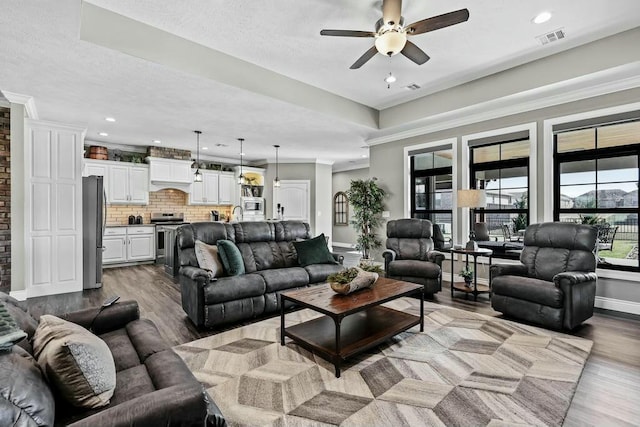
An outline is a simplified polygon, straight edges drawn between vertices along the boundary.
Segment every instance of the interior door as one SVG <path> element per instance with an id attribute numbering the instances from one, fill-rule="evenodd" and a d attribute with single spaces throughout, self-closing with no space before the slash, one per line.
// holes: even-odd
<path id="1" fill-rule="evenodd" d="M 285 210 L 282 219 L 289 220 L 297 220 L 310 222 L 310 180 L 281 180 L 281 184 L 279 188 L 274 188 L 273 218 L 280 218 L 278 215 L 278 205 Z"/>

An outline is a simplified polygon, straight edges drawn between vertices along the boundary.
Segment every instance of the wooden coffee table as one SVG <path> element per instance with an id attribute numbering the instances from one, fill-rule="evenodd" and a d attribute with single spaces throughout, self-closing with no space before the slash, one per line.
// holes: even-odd
<path id="1" fill-rule="evenodd" d="M 326 284 L 281 293 L 281 345 L 285 344 L 285 335 L 304 348 L 332 362 L 335 367 L 335 376 L 340 377 L 341 363 L 350 357 L 377 345 L 397 334 L 419 324 L 421 333 L 424 329 L 424 286 L 402 281 L 380 278 L 371 288 L 360 290 L 348 295 L 337 294 Z M 302 308 L 308 308 L 323 314 L 324 316 L 285 328 L 285 301 L 289 301 Z M 416 293 L 420 298 L 420 317 L 382 306 L 383 303 Z"/>

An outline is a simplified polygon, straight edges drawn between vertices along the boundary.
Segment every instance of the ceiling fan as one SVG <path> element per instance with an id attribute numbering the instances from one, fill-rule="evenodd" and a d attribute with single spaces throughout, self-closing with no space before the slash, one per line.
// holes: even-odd
<path id="1" fill-rule="evenodd" d="M 383 0 L 382 7 L 382 18 L 375 23 L 376 31 L 329 30 L 325 29 L 319 33 L 324 36 L 359 37 L 375 37 L 375 45 L 362 55 L 350 68 L 358 69 L 373 57 L 378 52 L 389 57 L 400 53 L 417 64 L 422 65 L 430 59 L 428 55 L 412 42 L 407 40 L 407 36 L 413 36 L 436 30 L 467 21 L 469 17 L 469 9 L 463 9 L 429 18 L 404 26 L 404 17 L 401 16 L 402 0 Z"/>

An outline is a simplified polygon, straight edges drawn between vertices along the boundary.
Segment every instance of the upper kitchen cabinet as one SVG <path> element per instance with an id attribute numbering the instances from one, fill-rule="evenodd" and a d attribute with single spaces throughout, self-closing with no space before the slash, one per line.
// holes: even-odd
<path id="1" fill-rule="evenodd" d="M 108 204 L 128 204 L 147 205 L 149 201 L 149 168 L 143 165 L 139 166 L 131 166 L 124 164 L 113 164 L 109 166 L 109 173 Z"/>
<path id="2" fill-rule="evenodd" d="M 84 159 L 83 171 L 82 175 L 83 177 L 94 176 L 103 176 L 103 186 L 104 190 L 108 195 L 108 188 L 109 190 L 108 181 L 108 175 L 109 177 L 108 168 L 108 163 L 102 160 L 94 160 Z"/>
<path id="3" fill-rule="evenodd" d="M 202 178 L 202 182 L 193 182 L 191 186 L 191 190 L 189 193 L 189 203 L 192 205 L 219 205 L 219 178 L 220 176 L 218 172 L 212 172 L 204 170 L 201 170 Z"/>
<path id="4" fill-rule="evenodd" d="M 162 183 L 165 182 L 175 183 L 190 184 L 193 182 L 193 176 L 191 170 L 192 161 L 167 159 L 161 158 L 147 157 L 150 169 L 150 181 Z"/>
<path id="5" fill-rule="evenodd" d="M 233 172 L 219 172 L 219 186 L 218 203 L 221 205 L 230 205 L 237 204 L 235 199 L 235 195 L 237 190 L 237 185 L 234 176 Z"/>

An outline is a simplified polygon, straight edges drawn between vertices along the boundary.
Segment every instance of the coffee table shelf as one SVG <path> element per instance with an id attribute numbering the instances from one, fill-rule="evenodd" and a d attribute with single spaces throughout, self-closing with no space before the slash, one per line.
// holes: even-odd
<path id="1" fill-rule="evenodd" d="M 336 352 L 335 327 L 334 319 L 324 316 L 286 328 L 285 335 L 291 338 L 302 346 L 312 351 L 322 353 L 329 359 L 339 357 L 343 360 L 356 354 L 379 344 L 403 331 L 420 324 L 419 317 L 381 306 L 377 306 L 364 311 L 345 317 L 341 324 L 340 351 Z M 307 348 L 306 344 L 312 348 Z"/>
<path id="2" fill-rule="evenodd" d="M 336 377 L 340 377 L 341 363 L 347 358 L 377 345 L 397 334 L 419 324 L 420 331 L 424 331 L 424 287 L 417 284 L 383 278 L 379 278 L 370 288 L 360 290 L 348 295 L 339 295 L 333 292 L 327 283 L 303 289 L 280 292 L 281 306 L 281 345 L 285 345 L 285 336 L 290 338 L 304 348 L 334 363 Z M 323 316 L 285 328 L 285 306 L 287 301 L 293 303 L 300 308 L 307 308 L 323 314 Z M 420 296 L 420 315 L 416 316 L 381 305 L 386 302 L 409 295 Z"/>

